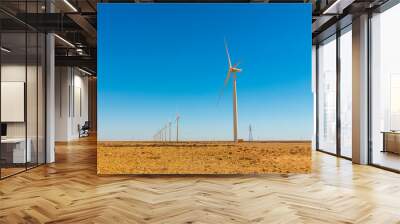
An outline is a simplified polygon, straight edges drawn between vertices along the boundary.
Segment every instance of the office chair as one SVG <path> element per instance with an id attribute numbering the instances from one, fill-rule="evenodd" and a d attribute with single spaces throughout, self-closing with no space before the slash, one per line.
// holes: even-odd
<path id="1" fill-rule="evenodd" d="M 80 127 L 80 125 L 78 125 L 79 134 L 79 138 L 83 137 L 87 137 L 89 134 L 90 124 L 89 126 L 89 121 L 85 121 L 84 125 Z"/>

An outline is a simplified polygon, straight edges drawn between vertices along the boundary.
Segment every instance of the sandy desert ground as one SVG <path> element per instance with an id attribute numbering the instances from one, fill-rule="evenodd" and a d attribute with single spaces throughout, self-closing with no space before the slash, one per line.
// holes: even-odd
<path id="1" fill-rule="evenodd" d="M 97 170 L 98 174 L 252 174 L 275 173 L 307 173 L 311 171 L 311 142 L 291 142 L 242 142 L 238 143 L 226 142 L 182 142 L 178 143 L 146 142 L 98 142 L 97 149 Z"/>

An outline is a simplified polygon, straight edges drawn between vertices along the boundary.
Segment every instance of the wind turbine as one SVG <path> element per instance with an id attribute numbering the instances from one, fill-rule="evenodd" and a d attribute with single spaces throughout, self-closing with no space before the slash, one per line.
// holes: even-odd
<path id="1" fill-rule="evenodd" d="M 179 122 L 180 116 L 177 112 L 176 119 L 176 142 L 180 141 L 179 140 Z"/>
<path id="2" fill-rule="evenodd" d="M 226 86 L 231 78 L 231 74 L 232 74 L 233 84 L 233 133 L 234 141 L 236 142 L 238 141 L 237 134 L 238 120 L 237 101 L 237 94 L 236 83 L 237 73 L 242 71 L 242 69 L 236 67 L 240 64 L 238 63 L 232 65 L 229 52 L 228 47 L 226 40 L 225 41 L 225 46 L 228 62 L 228 70 L 227 75 L 224 82 L 224 86 Z"/>
<path id="3" fill-rule="evenodd" d="M 168 122 L 169 136 L 169 141 L 171 141 L 171 128 L 172 122 Z"/>
<path id="4" fill-rule="evenodd" d="M 168 135 L 167 131 L 168 125 L 166 124 L 163 129 L 164 133 L 164 140 L 166 143 L 167 139 L 167 135 Z"/>

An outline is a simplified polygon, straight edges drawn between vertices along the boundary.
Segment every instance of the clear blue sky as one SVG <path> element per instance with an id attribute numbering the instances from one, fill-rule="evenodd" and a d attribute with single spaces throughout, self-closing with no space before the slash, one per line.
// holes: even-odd
<path id="1" fill-rule="evenodd" d="M 224 38 L 226 37 L 233 63 L 240 61 L 243 72 L 239 73 L 237 79 L 239 126 L 239 138 L 248 139 L 248 125 L 252 125 L 254 139 L 312 139 L 313 114 L 311 83 L 311 4 L 98 4 L 98 129 L 99 140 L 149 140 L 167 122 L 174 119 L 177 112 L 181 115 L 181 138 L 187 140 L 232 140 L 232 81 L 225 87 L 223 95 L 218 105 L 218 96 L 226 75 L 228 65 L 224 47 Z"/>

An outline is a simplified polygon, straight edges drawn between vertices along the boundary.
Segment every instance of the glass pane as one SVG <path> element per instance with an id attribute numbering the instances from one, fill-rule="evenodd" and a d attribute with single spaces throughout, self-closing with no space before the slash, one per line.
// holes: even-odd
<path id="1" fill-rule="evenodd" d="M 316 47 L 314 44 L 312 47 L 312 83 L 313 101 L 314 101 L 313 108 L 313 130 L 312 145 L 312 149 L 315 150 L 316 150 L 317 146 L 316 145 L 316 141 L 317 127 L 318 125 L 316 121 L 317 121 L 317 113 L 316 115 L 318 105 L 316 105 L 317 90 L 316 89 L 316 73 L 317 75 L 316 68 L 317 63 L 316 60 Z"/>
<path id="2" fill-rule="evenodd" d="M 371 113 L 372 119 L 372 163 L 393 169 L 400 170 L 400 113 L 399 109 L 400 89 L 400 65 L 399 61 L 400 55 L 400 32 L 398 32 L 398 21 L 400 21 L 400 5 L 397 5 L 392 8 L 380 14 L 375 15 L 372 19 L 372 68 L 372 78 L 371 82 L 372 88 L 372 109 Z"/>
<path id="3" fill-rule="evenodd" d="M 319 126 L 318 130 L 319 130 L 318 145 L 320 150 L 326 151 L 332 153 L 336 153 L 336 41 L 336 37 L 332 37 L 332 38 L 319 46 L 318 51 L 318 106 L 319 120 L 318 124 Z"/>
<path id="4" fill-rule="evenodd" d="M 25 104 L 26 82 L 26 36 L 24 31 L 19 33 L 2 33 L 1 36 L 2 53 L 1 62 L 1 120 L 2 128 L 1 151 L 1 157 L 2 177 L 8 176 L 16 173 L 25 170 L 26 162 L 29 162 L 31 157 L 30 155 L 31 151 L 27 149 L 26 133 Z"/>
<path id="5" fill-rule="evenodd" d="M 8 17 L 5 13 L 0 12 L 0 19 L 8 21 L 0 23 L 2 55 L 1 62 L 1 105 L 2 139 L 0 147 L 0 169 L 2 178 L 45 162 L 45 77 L 44 73 L 45 57 L 45 35 L 29 28 L 19 21 Z M 35 1 L 1 1 L 0 6 L 13 14 L 32 13 L 43 13 L 45 10 L 45 0 Z M 30 19 L 34 23 L 35 19 Z"/>
<path id="6" fill-rule="evenodd" d="M 45 163 L 45 56 L 46 58 L 45 49 L 45 35 L 40 33 L 38 36 L 39 40 L 38 41 L 38 93 L 38 163 L 41 164 Z"/>
<path id="7" fill-rule="evenodd" d="M 38 38 L 37 33 L 33 30 L 28 29 L 27 32 L 27 96 L 26 102 L 27 106 L 27 141 L 28 147 L 27 149 L 31 151 L 30 156 L 31 156 L 30 161 L 27 163 L 28 169 L 37 165 L 37 134 L 38 130 L 37 123 L 37 76 L 38 70 L 37 66 L 38 62 L 38 51 L 37 47 L 38 43 Z M 38 7 L 36 0 L 31 2 L 27 2 L 26 13 L 37 13 Z M 34 24 L 34 19 L 31 19 Z"/>
<path id="8" fill-rule="evenodd" d="M 351 29 L 345 33 L 341 35 L 340 40 L 340 70 L 341 68 L 340 77 L 340 109 L 341 131 L 341 155 L 347 157 L 352 158 L 352 34 Z"/>
<path id="9" fill-rule="evenodd" d="M 31 153 L 27 154 L 31 157 L 28 161 L 28 168 L 33 167 L 37 165 L 38 155 L 37 151 L 38 149 L 37 145 L 38 119 L 37 120 L 38 112 L 37 104 L 38 92 L 37 84 L 38 76 L 38 69 L 37 65 L 38 61 L 38 51 L 37 47 L 38 43 L 38 37 L 36 32 L 31 32 L 27 33 L 28 40 L 27 42 L 28 46 L 27 47 L 28 51 L 27 60 L 27 97 L 26 101 L 27 105 L 27 139 L 28 149 Z"/>

